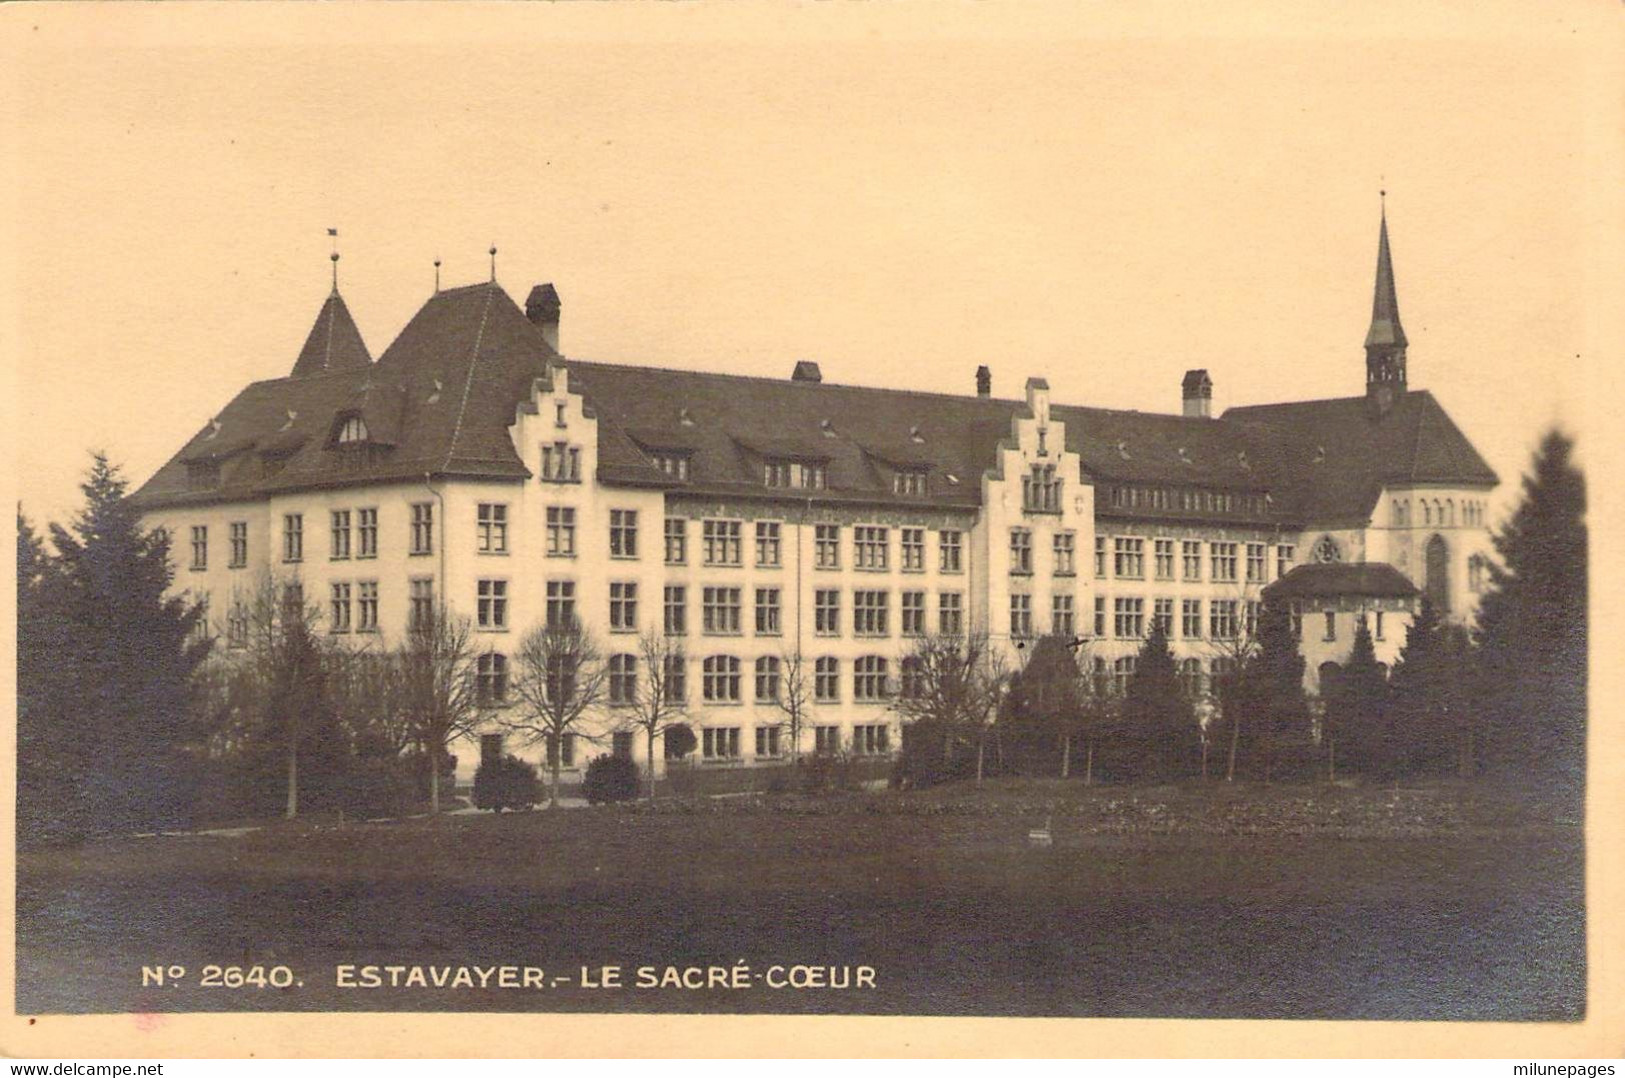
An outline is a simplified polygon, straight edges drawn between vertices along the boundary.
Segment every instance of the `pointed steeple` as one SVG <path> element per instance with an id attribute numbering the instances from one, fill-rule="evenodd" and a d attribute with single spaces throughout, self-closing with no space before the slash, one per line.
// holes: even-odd
<path id="1" fill-rule="evenodd" d="M 335 286 L 320 311 L 291 372 L 292 377 L 308 376 L 339 370 L 364 368 L 372 364 L 372 358 L 342 297 Z"/>
<path id="2" fill-rule="evenodd" d="M 1385 212 L 1385 191 L 1379 236 L 1379 245 L 1371 322 L 1365 342 L 1367 374 L 1367 395 L 1377 404 L 1379 412 L 1385 412 L 1396 393 L 1406 392 L 1406 350 L 1408 342 L 1400 320 Z"/>

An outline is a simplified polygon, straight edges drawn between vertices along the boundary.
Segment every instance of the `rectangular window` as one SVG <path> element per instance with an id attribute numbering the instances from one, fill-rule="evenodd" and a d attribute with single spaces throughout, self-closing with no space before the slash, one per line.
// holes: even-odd
<path id="1" fill-rule="evenodd" d="M 777 701 L 780 695 L 780 660 L 774 656 L 762 656 L 757 659 L 755 665 L 755 698 L 759 701 Z"/>
<path id="2" fill-rule="evenodd" d="M 507 628 L 507 581 L 495 579 L 479 579 L 477 583 L 477 624 L 480 629 L 499 630 Z"/>
<path id="3" fill-rule="evenodd" d="M 622 653 L 610 656 L 607 665 L 608 702 L 612 705 L 629 705 L 636 702 L 637 659 L 635 655 Z"/>
<path id="4" fill-rule="evenodd" d="M 1105 597 L 1097 595 L 1094 599 L 1094 637 L 1103 639 L 1106 635 L 1107 623 L 1106 602 Z"/>
<path id="5" fill-rule="evenodd" d="M 1107 537 L 1097 535 L 1094 540 L 1094 574 L 1096 578 L 1103 579 L 1108 576 L 1107 563 Z"/>
<path id="6" fill-rule="evenodd" d="M 740 727 L 707 727 L 702 730 L 702 755 L 705 760 L 717 761 L 736 759 L 740 757 Z"/>
<path id="7" fill-rule="evenodd" d="M 1199 541 L 1182 540 L 1182 579 L 1186 581 L 1200 581 L 1202 577 L 1202 569 L 1201 546 Z"/>
<path id="8" fill-rule="evenodd" d="M 755 630 L 758 635 L 781 635 L 781 611 L 780 588 L 773 588 L 756 588 L 755 593 Z"/>
<path id="9" fill-rule="evenodd" d="M 575 749 L 576 735 L 568 732 L 562 735 L 546 734 L 546 758 L 548 766 L 556 765 L 562 768 L 571 768 L 575 766 Z"/>
<path id="10" fill-rule="evenodd" d="M 819 755 L 832 755 L 839 752 L 840 746 L 839 727 L 834 725 L 819 725 L 814 727 L 815 741 L 814 752 Z"/>
<path id="11" fill-rule="evenodd" d="M 704 659 L 702 689 L 704 700 L 714 703 L 738 703 L 741 698 L 740 660 L 733 656 L 713 656 Z"/>
<path id="12" fill-rule="evenodd" d="M 958 592 L 944 592 L 939 595 L 939 617 L 938 630 L 940 634 L 956 636 L 964 634 L 964 626 L 963 595 Z"/>
<path id="13" fill-rule="evenodd" d="M 854 531 L 854 567 L 860 570 L 885 570 L 888 566 L 889 529 L 877 526 L 855 526 Z"/>
<path id="14" fill-rule="evenodd" d="M 1211 558 L 1211 580 L 1216 583 L 1237 581 L 1237 544 L 1233 542 L 1214 542 L 1210 544 Z"/>
<path id="15" fill-rule="evenodd" d="M 756 566 L 761 567 L 779 567 L 782 562 L 781 524 L 777 522 L 756 522 L 755 530 Z"/>
<path id="16" fill-rule="evenodd" d="M 1116 537 L 1114 541 L 1114 574 L 1117 578 L 1140 579 L 1144 577 L 1143 552 L 1144 540 L 1137 538 Z"/>
<path id="17" fill-rule="evenodd" d="M 904 636 L 920 636 L 925 634 L 925 608 L 926 594 L 922 591 L 903 591 L 900 597 L 900 611 L 901 631 Z"/>
<path id="18" fill-rule="evenodd" d="M 330 559 L 335 560 L 345 560 L 351 557 L 351 513 L 347 510 L 331 511 L 331 528 Z"/>
<path id="19" fill-rule="evenodd" d="M 248 522 L 231 522 L 230 527 L 230 542 L 231 550 L 229 568 L 246 568 L 248 556 Z"/>
<path id="20" fill-rule="evenodd" d="M 740 521 L 706 520 L 702 526 L 705 565 L 714 566 L 738 566 L 742 563 L 741 544 L 741 525 Z"/>
<path id="21" fill-rule="evenodd" d="M 483 554 L 506 554 L 508 549 L 507 522 L 507 505 L 498 503 L 478 503 L 477 508 L 477 551 Z"/>
<path id="22" fill-rule="evenodd" d="M 1174 548 L 1174 541 L 1170 539 L 1157 539 L 1154 541 L 1155 575 L 1157 580 L 1172 580 L 1174 576 L 1175 559 Z"/>
<path id="23" fill-rule="evenodd" d="M 686 635 L 686 587 L 681 585 L 666 585 L 664 589 L 663 607 L 664 609 L 663 628 L 666 635 Z"/>
<path id="24" fill-rule="evenodd" d="M 425 502 L 411 504 L 409 553 L 413 555 L 425 555 L 433 553 L 433 504 Z"/>
<path id="25" fill-rule="evenodd" d="M 702 621 L 703 631 L 708 634 L 735 635 L 741 633 L 741 589 L 737 587 L 704 587 L 702 594 Z"/>
<path id="26" fill-rule="evenodd" d="M 1052 597 L 1051 632 L 1066 639 L 1076 636 L 1076 616 L 1073 596 L 1057 594 Z"/>
<path id="27" fill-rule="evenodd" d="M 1032 637 L 1032 603 L 1031 596 L 1026 594 L 1011 594 L 1010 599 L 1010 633 L 1013 638 L 1024 639 Z"/>
<path id="28" fill-rule="evenodd" d="M 1325 625 L 1323 640 L 1327 641 L 1332 641 L 1336 640 L 1336 616 L 1334 611 L 1329 610 L 1324 613 Z"/>
<path id="29" fill-rule="evenodd" d="M 575 599 L 575 585 L 574 581 L 558 580 L 549 580 L 546 584 L 546 626 L 551 629 L 566 629 L 576 623 Z"/>
<path id="30" fill-rule="evenodd" d="M 860 636 L 884 636 L 889 634 L 888 616 L 889 592 L 874 590 L 856 590 L 854 594 L 854 632 Z"/>
<path id="31" fill-rule="evenodd" d="M 637 591 L 638 585 L 634 582 L 610 582 L 610 631 L 615 632 L 631 632 L 637 630 Z"/>
<path id="32" fill-rule="evenodd" d="M 190 568 L 194 570 L 206 570 L 208 549 L 207 526 L 199 525 L 191 527 L 191 553 L 192 557 Z"/>
<path id="33" fill-rule="evenodd" d="M 815 632 L 820 635 L 839 635 L 840 593 L 838 589 L 817 589 L 815 593 Z"/>
<path id="34" fill-rule="evenodd" d="M 755 755 L 760 758 L 776 758 L 781 755 L 780 734 L 780 726 L 757 726 L 755 730 Z"/>
<path id="35" fill-rule="evenodd" d="M 302 514 L 285 514 L 284 519 L 283 539 L 284 543 L 283 561 L 288 562 L 298 562 L 302 560 Z"/>
<path id="36" fill-rule="evenodd" d="M 1010 574 L 1015 575 L 1030 575 L 1032 571 L 1032 545 L 1031 530 L 1024 528 L 1011 528 L 1010 533 Z"/>
<path id="37" fill-rule="evenodd" d="M 853 753 L 857 755 L 883 755 L 890 752 L 889 737 L 889 727 L 884 724 L 858 724 L 853 728 Z"/>
<path id="38" fill-rule="evenodd" d="M 362 632 L 377 632 L 379 627 L 379 610 L 378 585 L 376 581 L 360 581 L 357 586 L 356 630 Z"/>
<path id="39" fill-rule="evenodd" d="M 1023 478 L 1023 507 L 1025 511 L 1053 513 L 1061 511 L 1061 481 L 1057 475 L 1056 465 L 1051 464 L 1035 464 Z"/>
<path id="40" fill-rule="evenodd" d="M 840 565 L 840 526 L 832 524 L 820 524 L 815 526 L 815 567 L 819 569 L 838 569 Z"/>
<path id="41" fill-rule="evenodd" d="M 1250 639 L 1256 639 L 1260 604 L 1258 600 L 1247 600 L 1243 605 L 1243 627 L 1246 637 Z"/>
<path id="42" fill-rule="evenodd" d="M 581 481 L 580 448 L 561 441 L 541 447 L 541 473 L 539 478 L 544 482 L 571 483 Z"/>
<path id="43" fill-rule="evenodd" d="M 622 559 L 632 559 L 637 557 L 637 511 L 611 509 L 610 514 L 610 557 Z"/>
<path id="44" fill-rule="evenodd" d="M 1068 531 L 1055 533 L 1053 538 L 1054 576 L 1075 576 L 1075 533 Z"/>
<path id="45" fill-rule="evenodd" d="M 764 463 L 764 485 L 774 488 L 792 487 L 806 489 L 823 489 L 826 485 L 826 465 L 821 462 L 804 462 L 780 459 L 770 459 Z"/>
<path id="46" fill-rule="evenodd" d="M 905 528 L 900 529 L 900 566 L 903 572 L 924 572 L 925 552 L 925 532 L 923 528 Z"/>
<path id="47" fill-rule="evenodd" d="M 888 695 L 887 678 L 887 659 L 879 656 L 863 656 L 854 661 L 854 701 L 876 701 L 885 699 Z"/>
<path id="48" fill-rule="evenodd" d="M 1250 583 L 1264 583 L 1266 579 L 1266 545 L 1262 543 L 1247 543 L 1246 548 L 1246 581 Z"/>
<path id="49" fill-rule="evenodd" d="M 927 493 L 927 472 L 923 470 L 905 470 L 894 473 L 894 494 L 909 496 L 919 496 Z"/>
<path id="50" fill-rule="evenodd" d="M 376 558 L 378 553 L 378 508 L 364 508 L 357 511 L 357 544 L 356 557 L 363 559 Z"/>
<path id="51" fill-rule="evenodd" d="M 822 703 L 838 702 L 840 698 L 839 685 L 839 660 L 833 657 L 820 657 L 815 662 L 815 699 Z"/>
<path id="52" fill-rule="evenodd" d="M 687 699 L 686 682 L 686 656 L 679 652 L 665 655 L 663 662 L 664 677 L 663 694 L 666 702 L 674 704 L 685 704 Z"/>
<path id="53" fill-rule="evenodd" d="M 349 632 L 351 628 L 352 596 L 352 585 L 347 582 L 335 582 L 330 585 L 330 631 L 337 633 Z"/>
<path id="54" fill-rule="evenodd" d="M 687 559 L 686 550 L 686 520 L 679 518 L 666 518 L 664 525 L 665 564 L 676 565 L 685 564 Z"/>
<path id="55" fill-rule="evenodd" d="M 957 573 L 962 571 L 963 532 L 956 530 L 943 530 L 938 533 L 939 537 L 939 568 L 941 572 Z"/>
<path id="56" fill-rule="evenodd" d="M 615 759 L 632 760 L 634 752 L 634 733 L 630 731 L 615 731 L 612 736 L 612 754 Z"/>
<path id="57" fill-rule="evenodd" d="M 1154 600 L 1153 617 L 1156 624 L 1160 629 L 1165 638 L 1172 638 L 1174 631 L 1174 601 L 1170 598 L 1159 598 Z"/>
<path id="58" fill-rule="evenodd" d="M 1374 638 L 1378 640 L 1384 639 L 1384 612 L 1378 610 L 1374 615 Z"/>
<path id="59" fill-rule="evenodd" d="M 502 703 L 507 697 L 507 658 L 495 652 L 480 655 L 476 661 L 476 701 L 479 705 L 488 706 Z M 482 759 L 501 758 L 502 735 L 482 735 L 481 742 Z"/>
<path id="60" fill-rule="evenodd" d="M 1183 599 L 1182 604 L 1182 636 L 1187 639 L 1200 639 L 1202 635 L 1201 599 Z"/>
<path id="61" fill-rule="evenodd" d="M 550 557 L 573 557 L 576 552 L 576 509 L 572 507 L 550 506 L 546 508 L 546 555 Z"/>
<path id="62" fill-rule="evenodd" d="M 432 624 L 434 613 L 434 586 L 432 578 L 414 578 L 409 581 L 409 629 L 425 629 Z"/>
<path id="63" fill-rule="evenodd" d="M 688 455 L 683 453 L 671 453 L 656 453 L 651 456 L 652 463 L 663 472 L 669 476 L 680 481 L 688 480 L 690 473 L 690 459 Z"/>
<path id="64" fill-rule="evenodd" d="M 249 628 L 249 613 L 245 603 L 235 602 L 228 613 L 227 626 L 227 647 L 235 649 L 246 648 Z"/>
<path id="65" fill-rule="evenodd" d="M 1144 635 L 1144 614 L 1143 599 L 1118 597 L 1114 601 L 1114 634 L 1117 638 L 1128 639 L 1138 639 Z"/>
<path id="66" fill-rule="evenodd" d="M 1235 600 L 1209 600 L 1209 635 L 1212 640 L 1234 640 L 1237 633 L 1237 605 Z"/>
<path id="67" fill-rule="evenodd" d="M 1285 576 L 1291 571 L 1295 555 L 1295 549 L 1293 545 L 1281 544 L 1276 546 L 1277 574 L 1278 579 Z"/>

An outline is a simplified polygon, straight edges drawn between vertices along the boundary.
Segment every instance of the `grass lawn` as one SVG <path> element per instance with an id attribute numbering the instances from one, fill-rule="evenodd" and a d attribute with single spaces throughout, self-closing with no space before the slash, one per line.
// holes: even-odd
<path id="1" fill-rule="evenodd" d="M 339 826 L 275 825 L 242 836 L 131 839 L 21 856 L 18 901 L 18 1012 L 168 1010 L 550 1010 L 1567 1020 L 1584 1017 L 1583 849 L 1579 830 L 1462 787 L 1410 790 L 1285 787 L 1085 788 L 1075 783 L 1029 783 L 818 799 L 738 799 Z M 529 966 L 545 970 L 544 988 L 341 987 L 338 965 Z M 636 987 L 636 968 L 732 966 L 747 963 L 746 987 Z M 286 989 L 201 987 L 197 972 L 209 964 L 290 968 L 303 985 Z M 798 965 L 873 968 L 874 987 L 776 988 L 768 971 Z M 142 966 L 185 965 L 179 986 L 142 986 Z M 623 988 L 582 985 L 581 967 L 621 966 Z M 1049 819 L 1053 846 L 1030 846 L 1026 832 Z"/>

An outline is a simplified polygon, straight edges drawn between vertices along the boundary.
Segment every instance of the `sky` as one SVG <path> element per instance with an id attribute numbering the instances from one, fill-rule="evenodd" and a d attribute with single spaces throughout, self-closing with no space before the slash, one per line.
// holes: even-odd
<path id="1" fill-rule="evenodd" d="M 796 359 L 817 360 L 827 381 L 970 393 L 978 364 L 993 369 L 995 395 L 1018 396 L 1028 376 L 1046 377 L 1058 402 L 1177 412 L 1183 371 L 1208 368 L 1217 406 L 1360 394 L 1383 188 L 1413 388 L 1430 388 L 1503 479 L 1503 504 L 1542 430 L 1556 422 L 1584 436 L 1618 376 L 1600 355 L 1612 318 L 1602 271 L 1620 227 L 1618 25 L 1596 20 L 1607 4 L 1484 5 L 1476 17 L 1374 5 L 1381 17 L 1353 25 L 1331 7 L 1202 9 L 991 5 L 539 7 L 160 6 L 0 9 L 11 83 L 5 102 L 10 271 L 1 279 L 16 495 L 36 519 L 71 514 L 90 449 L 104 448 L 139 485 L 249 381 L 286 375 L 331 284 L 327 228 L 338 228 L 340 287 L 374 356 L 430 295 L 436 257 L 447 286 L 485 279 L 495 243 L 497 277 L 520 304 L 533 283 L 552 280 L 563 296 L 562 350 L 583 359 L 787 377 Z"/>

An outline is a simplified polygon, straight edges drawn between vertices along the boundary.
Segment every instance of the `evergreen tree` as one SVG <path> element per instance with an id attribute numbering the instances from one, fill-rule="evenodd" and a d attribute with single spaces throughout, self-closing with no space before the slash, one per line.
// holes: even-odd
<path id="1" fill-rule="evenodd" d="M 1464 697 L 1470 673 L 1470 644 L 1464 628 L 1446 623 L 1425 597 L 1415 619 L 1407 629 L 1406 642 L 1393 669 L 1387 728 L 1387 742 L 1395 771 L 1402 774 L 1445 773 L 1453 770 L 1465 778 L 1474 772 L 1478 732 L 1477 712 Z"/>
<path id="2" fill-rule="evenodd" d="M 1387 767 L 1384 726 L 1387 697 L 1387 682 L 1382 668 L 1375 658 L 1374 643 L 1364 617 L 1357 619 L 1355 636 L 1350 655 L 1333 685 L 1325 691 L 1326 706 L 1324 728 L 1329 777 L 1335 778 L 1339 768 L 1351 769 L 1370 774 L 1386 773 Z"/>
<path id="3" fill-rule="evenodd" d="M 1016 760 L 1016 770 L 1022 774 L 1069 775 L 1080 732 L 1081 710 L 1081 689 L 1078 665 L 1068 638 L 1047 635 L 1036 642 L 1025 667 L 1011 676 L 1000 709 L 1001 738 Z"/>
<path id="4" fill-rule="evenodd" d="M 1236 706 L 1247 715 L 1239 728 L 1241 746 L 1248 769 L 1266 782 L 1299 763 L 1307 752 L 1310 732 L 1307 701 L 1303 690 L 1304 664 L 1288 605 L 1282 601 L 1265 601 L 1259 616 L 1257 632 L 1258 646 L 1250 656 L 1238 681 Z"/>
<path id="5" fill-rule="evenodd" d="M 74 653 L 67 646 L 74 638 L 65 616 L 63 582 L 59 569 L 19 507 L 17 519 L 17 694 L 18 780 L 17 813 L 18 842 L 26 846 L 74 839 L 88 833 L 89 821 L 77 810 L 81 765 L 73 738 L 66 736 L 75 681 Z"/>
<path id="6" fill-rule="evenodd" d="M 1200 758 L 1199 732 L 1192 707 L 1178 679 L 1177 668 L 1160 619 L 1153 619 L 1151 631 L 1142 647 L 1121 708 L 1124 733 L 1132 746 L 1133 768 L 1141 781 L 1168 782 L 1195 774 Z"/>
<path id="7" fill-rule="evenodd" d="M 1572 461 L 1573 441 L 1555 429 L 1545 436 L 1535 456 L 1532 474 L 1523 477 L 1523 501 L 1493 540 L 1501 565 L 1490 565 L 1490 588 L 1481 602 L 1478 619 L 1480 705 L 1487 718 L 1490 763 L 1504 775 L 1518 775 L 1542 783 L 1558 782 L 1574 807 L 1583 800 L 1588 625 L 1586 493 L 1584 477 Z"/>
<path id="8" fill-rule="evenodd" d="M 61 596 L 45 617 L 70 636 L 51 660 L 72 667 L 71 699 L 53 701 L 55 728 L 50 733 L 71 759 L 78 794 L 73 805 L 52 806 L 55 810 L 80 820 L 88 831 L 121 831 L 173 824 L 190 810 L 185 749 L 197 733 L 190 727 L 191 676 L 209 649 L 196 630 L 204 611 L 185 597 L 166 595 L 172 581 L 167 532 L 143 530 L 137 510 L 126 500 L 127 483 L 103 453 L 96 455 L 84 485 L 85 505 L 70 527 L 51 526 L 61 579 Z M 29 630 L 50 628 L 37 622 Z"/>

